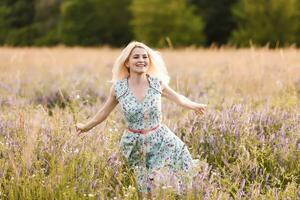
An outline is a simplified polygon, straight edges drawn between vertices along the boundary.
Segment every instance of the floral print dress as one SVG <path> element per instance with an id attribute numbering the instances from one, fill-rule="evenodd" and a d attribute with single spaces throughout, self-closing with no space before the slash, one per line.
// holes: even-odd
<path id="1" fill-rule="evenodd" d="M 122 80 L 117 81 L 114 85 L 115 94 L 123 113 L 128 129 L 125 130 L 121 138 L 120 145 L 121 152 L 126 159 L 128 164 L 134 171 L 138 188 L 138 190 L 142 192 L 149 191 L 157 179 L 161 179 L 161 173 L 158 177 L 159 172 L 163 173 L 166 176 L 168 170 L 169 176 L 179 177 L 177 174 L 189 172 L 195 164 L 196 160 L 193 160 L 185 144 L 165 125 L 161 123 L 162 116 L 161 109 L 161 83 L 159 79 L 147 74 L 149 85 L 148 89 L 143 100 L 141 101 L 134 96 L 128 84 L 128 77 Z M 130 131 L 130 129 L 137 130 L 151 130 L 146 133 L 141 134 Z M 181 183 L 180 179 L 176 178 L 178 185 Z"/>

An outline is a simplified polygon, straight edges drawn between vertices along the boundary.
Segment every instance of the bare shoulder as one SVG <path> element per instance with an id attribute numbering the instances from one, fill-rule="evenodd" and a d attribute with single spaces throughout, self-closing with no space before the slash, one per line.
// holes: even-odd
<path id="1" fill-rule="evenodd" d="M 165 88 L 169 87 L 168 86 L 167 84 L 162 81 L 160 83 L 161 91 L 163 92 Z"/>
<path id="2" fill-rule="evenodd" d="M 166 97 L 175 96 L 176 94 L 176 92 L 166 83 L 162 82 L 161 86 L 162 96 Z"/>

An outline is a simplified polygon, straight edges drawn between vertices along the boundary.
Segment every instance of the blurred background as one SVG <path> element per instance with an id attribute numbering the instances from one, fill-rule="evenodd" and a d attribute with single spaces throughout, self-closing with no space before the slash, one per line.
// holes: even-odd
<path id="1" fill-rule="evenodd" d="M 225 199 L 252 199 L 289 200 L 300 199 L 300 50 L 300 0 L 0 0 L 0 199 L 119 199 L 130 200 L 139 199 L 132 174 L 118 154 L 119 148 L 118 144 L 126 126 L 120 109 L 115 109 L 105 121 L 81 137 L 75 136 L 75 123 L 86 122 L 104 105 L 112 85 L 110 81 L 113 62 L 120 53 L 122 47 L 132 40 L 142 41 L 160 51 L 170 74 L 170 86 L 179 93 L 196 102 L 208 104 L 207 113 L 201 117 L 162 98 L 163 121 L 189 148 L 194 158 L 200 158 L 199 172 L 185 198 L 180 198 L 168 189 L 157 190 L 157 199 Z"/>
<path id="2" fill-rule="evenodd" d="M 78 0 L 0 0 L 0 46 L 52 46 L 56 45 L 77 46 L 101 46 L 105 45 L 113 47 L 123 46 L 132 40 L 138 40 L 155 47 L 169 47 L 198 46 L 206 47 L 227 45 L 237 47 L 242 47 L 254 45 L 259 46 L 278 47 L 294 45 L 300 47 L 300 0 L 179 0 Z"/>

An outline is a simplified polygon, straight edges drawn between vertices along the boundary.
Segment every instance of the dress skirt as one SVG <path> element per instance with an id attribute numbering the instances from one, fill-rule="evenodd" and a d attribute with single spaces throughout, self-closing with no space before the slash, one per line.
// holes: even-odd
<path id="1" fill-rule="evenodd" d="M 139 191 L 145 192 L 150 191 L 155 187 L 162 185 L 169 186 L 177 190 L 181 190 L 184 183 L 184 179 L 188 176 L 183 175 L 191 175 L 193 168 L 196 164 L 198 160 L 193 160 L 189 152 L 187 147 L 180 138 L 175 135 L 166 125 L 162 124 L 156 129 L 145 134 L 141 134 L 133 133 L 127 130 L 124 132 L 120 142 L 121 152 L 126 159 L 128 164 L 134 171 Z"/>

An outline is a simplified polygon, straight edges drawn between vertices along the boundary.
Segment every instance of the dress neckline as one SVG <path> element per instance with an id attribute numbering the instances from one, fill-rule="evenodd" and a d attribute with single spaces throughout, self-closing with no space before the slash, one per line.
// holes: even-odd
<path id="1" fill-rule="evenodd" d="M 140 101 L 134 94 L 129 85 L 128 78 L 129 80 L 129 76 L 127 76 L 126 81 L 128 89 L 130 93 L 133 97 L 137 103 L 143 103 L 147 97 L 151 86 L 150 87 L 151 82 L 150 84 L 150 79 L 148 74 L 146 74 L 146 76 L 148 83 L 148 87 L 144 96 Z"/>

